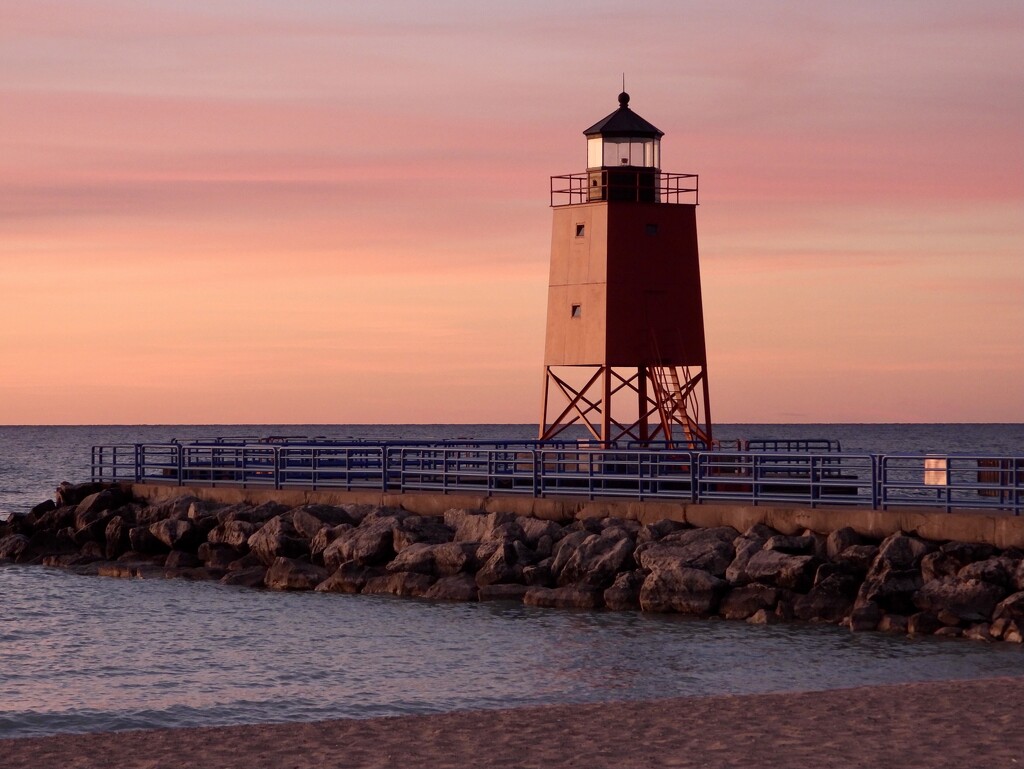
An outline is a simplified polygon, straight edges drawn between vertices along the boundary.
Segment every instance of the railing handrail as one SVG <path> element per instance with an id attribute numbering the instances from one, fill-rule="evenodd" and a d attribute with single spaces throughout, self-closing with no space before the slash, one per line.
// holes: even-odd
<path id="1" fill-rule="evenodd" d="M 371 443 L 150 443 L 97 445 L 90 448 L 92 480 L 203 485 L 380 490 L 505 493 L 644 499 L 683 499 L 691 501 L 740 501 L 751 504 L 787 502 L 817 506 L 830 505 L 956 509 L 999 509 L 1020 515 L 1024 506 L 1024 455 L 942 454 L 724 450 L 705 451 L 684 448 L 592 447 L 575 442 L 500 441 L 480 442 L 431 442 L 382 441 Z"/>

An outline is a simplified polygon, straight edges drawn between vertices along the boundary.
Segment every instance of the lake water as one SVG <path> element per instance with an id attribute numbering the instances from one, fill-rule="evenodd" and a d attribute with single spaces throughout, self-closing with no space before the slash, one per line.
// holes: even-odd
<path id="1" fill-rule="evenodd" d="M 0 737 L 167 726 L 187 726 L 407 714 L 534 704 L 752 692 L 814 690 L 869 684 L 1024 674 L 1024 650 L 1017 646 L 850 633 L 839 628 L 813 625 L 751 626 L 741 623 L 626 613 L 558 611 L 503 604 L 455 604 L 383 597 L 259 592 L 207 583 L 82 577 L 42 567 L 0 566 Z M 202 435 L 273 434 L 421 438 L 529 438 L 531 426 L 316 426 L 0 427 L 0 509 L 22 510 L 50 495 L 58 481 L 87 479 L 88 449 L 94 443 L 157 441 Z M 837 437 L 848 450 L 1021 453 L 1024 430 L 1020 425 L 894 425 L 766 426 L 721 426 L 721 437 Z"/>

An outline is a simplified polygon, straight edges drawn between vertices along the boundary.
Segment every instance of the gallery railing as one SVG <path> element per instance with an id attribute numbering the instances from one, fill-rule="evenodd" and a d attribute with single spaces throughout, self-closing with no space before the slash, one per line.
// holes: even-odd
<path id="1" fill-rule="evenodd" d="M 487 444 L 348 442 L 292 442 L 291 438 L 273 444 L 208 440 L 185 443 L 103 445 L 92 447 L 91 473 L 93 481 L 119 481 L 186 486 L 239 486 L 248 488 L 355 489 L 404 492 L 467 493 L 479 495 L 523 494 L 536 497 L 581 496 L 588 498 L 666 499 L 693 502 L 737 502 L 754 505 L 859 506 L 874 508 L 991 509 L 1020 515 L 1024 504 L 1024 457 L 845 453 L 838 451 L 709 451 L 629 448 L 595 449 L 569 441 L 557 444 L 527 441 Z"/>

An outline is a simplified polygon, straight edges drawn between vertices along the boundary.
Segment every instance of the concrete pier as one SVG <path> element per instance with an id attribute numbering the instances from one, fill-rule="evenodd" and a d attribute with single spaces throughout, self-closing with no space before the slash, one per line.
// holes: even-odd
<path id="1" fill-rule="evenodd" d="M 742 532 L 758 522 L 786 534 L 797 534 L 806 529 L 825 535 L 847 526 L 866 536 L 880 539 L 899 531 L 935 541 L 951 540 L 986 543 L 999 548 L 1024 547 L 1024 517 L 977 512 L 950 513 L 919 508 L 885 511 L 851 507 L 819 508 L 775 506 L 622 500 L 589 500 L 577 498 L 537 498 L 525 496 L 494 496 L 418 493 L 386 493 L 371 491 L 316 491 L 187 486 L 137 483 L 129 485 L 132 495 L 138 499 L 155 502 L 188 494 L 204 499 L 232 504 L 274 501 L 291 506 L 306 504 L 366 504 L 399 508 L 421 515 L 442 515 L 445 510 L 456 508 L 488 512 L 504 512 L 561 522 L 584 518 L 617 517 L 647 523 L 665 519 L 683 522 L 699 527 L 731 526 Z"/>

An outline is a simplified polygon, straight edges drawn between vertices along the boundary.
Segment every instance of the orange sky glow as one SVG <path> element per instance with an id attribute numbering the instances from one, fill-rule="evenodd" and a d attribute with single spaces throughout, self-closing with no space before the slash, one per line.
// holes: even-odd
<path id="1" fill-rule="evenodd" d="M 0 1 L 0 424 L 187 423 L 520 423 L 538 420 L 550 241 L 549 175 L 583 171 L 587 152 L 581 131 L 614 109 L 623 70 L 635 110 L 663 130 L 662 167 L 700 175 L 699 231 L 713 416 L 719 422 L 1024 422 L 1024 6 L 1017 0 L 832 3 L 694 2 L 420 2 L 119 0 Z"/>

